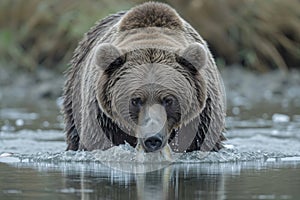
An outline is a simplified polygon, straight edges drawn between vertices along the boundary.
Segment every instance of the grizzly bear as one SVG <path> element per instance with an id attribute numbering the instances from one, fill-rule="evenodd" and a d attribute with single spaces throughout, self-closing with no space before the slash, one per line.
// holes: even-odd
<path id="1" fill-rule="evenodd" d="M 215 63 L 206 43 L 198 33 L 169 6 L 163 3 L 149 2 L 137 6 L 128 11 L 111 15 L 100 21 L 86 34 L 76 49 L 68 72 L 64 90 L 63 112 L 65 119 L 65 128 L 67 144 L 67 150 L 92 150 L 99 149 L 104 150 L 117 145 L 127 143 L 146 152 L 160 152 L 167 146 L 175 152 L 181 152 L 198 150 L 205 151 L 218 151 L 222 146 L 225 116 L 225 108 L 224 91 L 221 79 Z"/>

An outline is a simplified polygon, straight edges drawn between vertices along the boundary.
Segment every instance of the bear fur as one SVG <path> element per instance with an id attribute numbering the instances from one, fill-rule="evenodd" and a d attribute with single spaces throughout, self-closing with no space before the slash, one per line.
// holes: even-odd
<path id="1" fill-rule="evenodd" d="M 135 147 L 138 142 L 133 127 L 127 119 L 125 114 L 128 107 L 128 98 L 144 84 L 157 84 L 151 90 L 155 90 L 147 96 L 145 91 L 141 92 L 149 98 L 155 99 L 157 94 L 172 92 L 176 99 L 179 111 L 175 112 L 169 111 L 170 115 L 178 115 L 173 125 L 167 118 L 168 142 L 173 151 L 178 152 L 199 150 L 206 151 L 216 151 L 222 148 L 222 144 L 225 119 L 225 102 L 223 85 L 215 63 L 206 43 L 198 33 L 169 6 L 162 3 L 149 2 L 137 6 L 128 11 L 124 11 L 111 15 L 100 21 L 87 33 L 77 47 L 73 56 L 64 89 L 63 111 L 65 119 L 65 127 L 67 146 L 67 150 L 83 150 L 106 149 L 126 142 Z"/>

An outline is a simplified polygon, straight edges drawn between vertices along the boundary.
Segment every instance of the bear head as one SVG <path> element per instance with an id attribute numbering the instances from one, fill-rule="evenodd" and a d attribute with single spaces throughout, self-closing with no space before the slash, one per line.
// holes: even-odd
<path id="1" fill-rule="evenodd" d="M 176 132 L 183 124 L 187 124 L 193 119 L 199 115 L 205 106 L 207 95 L 205 77 L 205 73 L 200 72 L 206 66 L 208 57 L 206 47 L 199 43 L 194 43 L 182 49 L 169 50 L 154 48 L 142 48 L 129 51 L 125 49 L 121 49 L 111 44 L 105 43 L 99 45 L 94 56 L 94 65 L 99 71 L 97 81 L 95 87 L 96 98 L 100 109 L 121 129 L 130 136 L 135 136 L 138 140 L 138 144 L 147 152 L 152 152 L 160 150 L 170 141 Z"/>

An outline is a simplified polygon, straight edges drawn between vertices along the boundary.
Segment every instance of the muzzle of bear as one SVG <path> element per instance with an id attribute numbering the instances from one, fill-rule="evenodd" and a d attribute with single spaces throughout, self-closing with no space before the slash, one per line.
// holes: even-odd
<path id="1" fill-rule="evenodd" d="M 162 149 L 166 144 L 168 140 L 168 138 L 167 117 L 166 112 L 163 106 L 158 104 L 155 104 L 150 106 L 146 106 L 141 112 L 139 116 L 139 122 L 138 126 L 137 131 L 138 142 L 146 152 L 154 152 Z"/>

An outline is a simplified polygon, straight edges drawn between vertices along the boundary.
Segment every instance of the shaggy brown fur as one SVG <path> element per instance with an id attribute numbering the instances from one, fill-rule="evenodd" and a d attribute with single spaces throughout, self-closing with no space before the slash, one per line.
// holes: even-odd
<path id="1" fill-rule="evenodd" d="M 162 4 L 152 2 L 154 3 L 150 3 L 139 6 L 132 10 L 127 13 L 122 20 L 119 28 L 122 32 L 123 31 L 129 30 L 137 28 L 154 27 L 162 27 L 170 29 L 179 29 L 183 30 L 183 24 L 176 12 L 176 11 L 171 8 L 167 6 L 162 6 Z"/>
<path id="2" fill-rule="evenodd" d="M 222 146 L 225 113 L 224 90 L 215 64 L 211 54 L 205 42 L 193 28 L 187 23 L 171 8 L 165 4 L 149 2 L 138 6 L 127 12 L 119 12 L 102 20 L 86 34 L 75 51 L 72 61 L 72 65 L 67 74 L 67 80 L 65 84 L 63 109 L 66 125 L 65 129 L 67 138 L 68 150 L 75 150 L 82 149 L 87 150 L 104 149 L 127 142 L 133 146 L 137 144 L 134 125 L 130 123 L 130 116 L 127 110 L 131 95 L 141 94 L 152 101 L 157 103 L 166 94 L 175 96 L 180 104 L 180 120 L 167 127 L 172 131 L 168 134 L 170 147 L 177 152 L 199 150 L 207 151 L 214 150 L 219 150 Z M 148 88 L 141 86 L 155 84 L 155 87 Z"/>

